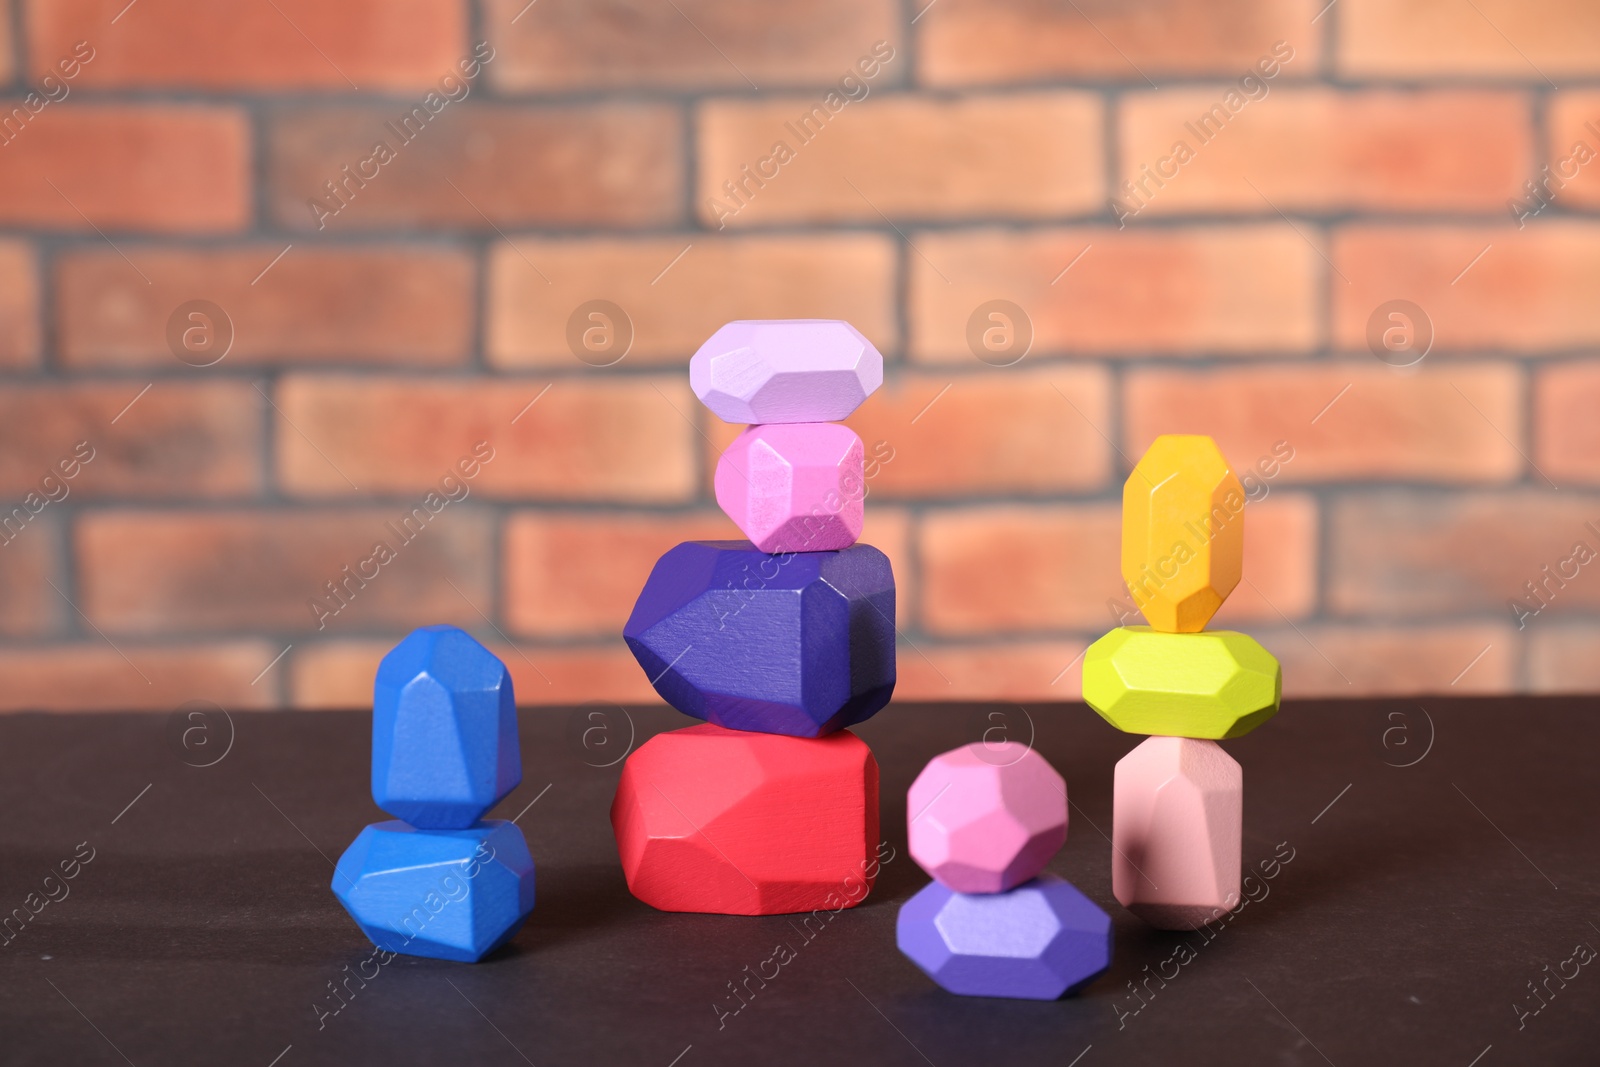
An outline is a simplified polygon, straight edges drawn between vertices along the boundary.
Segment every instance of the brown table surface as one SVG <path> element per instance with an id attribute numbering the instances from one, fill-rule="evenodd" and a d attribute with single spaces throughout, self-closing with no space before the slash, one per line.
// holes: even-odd
<path id="1" fill-rule="evenodd" d="M 24 908 L 63 860 L 94 854 L 0 950 L 0 1064 L 29 1064 L 636 1064 L 659 1067 L 717 1064 L 1055 1064 L 1437 1064 L 1457 1067 L 1600 1062 L 1600 966 L 1579 962 L 1600 945 L 1600 709 L 1591 697 L 1289 703 L 1276 719 L 1227 747 L 1246 768 L 1245 864 L 1292 851 L 1293 859 L 1214 937 L 1148 930 L 1111 898 L 1108 840 L 1113 763 L 1133 744 L 1080 705 L 894 705 L 859 729 L 882 763 L 883 834 L 898 850 L 865 905 L 841 915 L 720 1030 L 713 1002 L 793 931 L 787 919 L 658 914 L 627 894 L 606 816 L 625 747 L 689 721 L 665 709 L 532 709 L 522 712 L 523 783 L 494 814 L 519 817 L 537 864 L 538 908 L 511 944 L 477 966 L 399 957 L 319 1028 L 316 1004 L 371 948 L 330 894 L 331 864 L 364 824 L 384 818 L 368 796 L 369 720 L 362 712 L 0 716 L 0 908 Z M 1030 741 L 1066 775 L 1074 807 L 1068 846 L 1051 864 L 1115 917 L 1115 959 L 1110 972 L 1077 998 L 1048 1003 L 956 998 L 940 991 L 894 948 L 897 907 L 928 880 L 904 852 L 904 790 L 929 756 L 983 737 Z"/>

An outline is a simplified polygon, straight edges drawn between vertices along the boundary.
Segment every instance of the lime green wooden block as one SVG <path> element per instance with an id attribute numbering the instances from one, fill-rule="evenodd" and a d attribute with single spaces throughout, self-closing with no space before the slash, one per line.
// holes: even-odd
<path id="1" fill-rule="evenodd" d="M 1281 694 L 1281 669 L 1276 659 L 1248 635 L 1227 630 L 1167 634 L 1143 625 L 1116 628 L 1090 646 L 1085 655 L 1082 674 L 1084 700 L 1112 725 L 1128 733 L 1216 740 L 1243 736 L 1277 712 Z"/>

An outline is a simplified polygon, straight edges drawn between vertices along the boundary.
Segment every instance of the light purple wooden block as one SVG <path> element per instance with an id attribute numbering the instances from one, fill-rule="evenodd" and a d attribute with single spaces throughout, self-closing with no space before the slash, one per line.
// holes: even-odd
<path id="1" fill-rule="evenodd" d="M 690 362 L 690 383 L 697 396 L 723 421 L 740 424 L 813 423 L 846 419 L 882 382 L 882 358 L 871 342 L 852 326 L 840 320 L 806 320 L 736 320 L 721 327 L 696 352 Z"/>
<path id="2" fill-rule="evenodd" d="M 864 451 L 861 439 L 848 427 L 834 423 L 757 425 L 746 429 L 720 457 L 713 485 L 718 503 L 757 548 L 768 553 L 830 551 L 847 548 L 859 539 L 864 519 Z"/>
<path id="3" fill-rule="evenodd" d="M 929 884 L 902 906 L 897 917 L 898 948 L 944 989 L 959 995 L 1051 1000 L 1079 990 L 1108 969 L 1112 954 L 1111 918 L 1073 885 L 1047 872 L 1015 889 L 1000 893 L 962 894 L 937 881 Z M 1010 1062 L 998 1053 L 992 1062 Z"/>

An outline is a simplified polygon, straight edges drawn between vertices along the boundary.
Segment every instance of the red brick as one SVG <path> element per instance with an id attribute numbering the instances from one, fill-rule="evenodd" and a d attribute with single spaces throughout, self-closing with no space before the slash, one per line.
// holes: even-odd
<path id="1" fill-rule="evenodd" d="M 869 544 L 881 550 L 890 560 L 896 588 L 896 623 L 902 634 L 917 616 L 920 587 L 920 570 L 913 555 L 914 518 L 906 509 L 884 505 L 872 497 L 866 509 L 863 531 L 858 543 Z"/>
<path id="2" fill-rule="evenodd" d="M 745 425 L 725 423 L 708 410 L 701 408 L 698 418 L 703 456 L 702 492 L 709 498 L 714 499 L 714 472 L 720 456 L 745 428 Z M 862 405 L 874 403 L 885 389 L 880 389 Z M 869 483 L 868 489 L 869 495 L 873 488 Z M 881 464 L 877 477 L 881 477 Z M 870 448 L 871 442 L 863 442 Z M 885 388 L 889 383 L 886 377 Z"/>
<path id="3" fill-rule="evenodd" d="M 1600 92 L 1588 90 L 1557 93 L 1550 98 L 1546 120 L 1548 129 L 1545 156 L 1551 175 L 1547 193 L 1556 205 L 1566 208 L 1593 208 L 1600 204 L 1600 168 L 1594 165 L 1600 161 Z M 1518 189 L 1523 213 L 1539 208 L 1524 189 Z M 1543 173 L 1524 177 L 1543 179 Z M 1541 215 L 1551 209 L 1545 208 L 1539 211 Z"/>
<path id="4" fill-rule="evenodd" d="M 0 0 L 0 82 L 9 83 L 13 78 L 15 71 L 14 41 L 12 32 L 13 22 L 12 0 Z"/>
<path id="5" fill-rule="evenodd" d="M 604 646 L 541 647 L 532 645 L 510 645 L 490 639 L 486 646 L 505 663 L 512 676 L 517 703 L 522 706 L 603 704 L 662 705 L 648 681 L 619 636 Z M 389 641 L 340 641 L 308 643 L 292 652 L 291 703 L 298 708 L 366 708 L 371 706 L 373 679 L 380 659 L 402 635 L 398 633 Z M 607 715 L 602 725 L 622 731 L 627 720 L 623 708 L 603 707 Z"/>
<path id="6" fill-rule="evenodd" d="M 718 510 L 669 515 L 527 512 L 510 519 L 504 533 L 505 614 L 511 633 L 546 639 L 613 637 L 619 635 L 657 559 L 678 543 L 691 540 L 743 538 L 737 527 Z M 870 508 L 861 541 L 882 549 L 896 569 L 899 614 L 906 615 L 906 583 L 897 580 L 909 572 L 908 517 L 896 509 Z"/>
<path id="7" fill-rule="evenodd" d="M 1007 641 L 1003 643 L 938 643 L 929 641 L 901 642 L 898 652 L 896 701 L 1078 701 L 1081 693 L 1081 658 L 1088 641 L 1075 639 L 1064 641 Z M 1006 740 L 1028 741 L 1037 723 L 1025 708 L 997 708 L 985 722 L 991 743 Z"/>
<path id="8" fill-rule="evenodd" d="M 1285 696 L 1290 698 L 1431 695 L 1455 696 L 1506 692 L 1515 688 L 1519 649 L 1513 628 L 1490 623 L 1437 624 L 1399 627 L 1370 624 L 1356 625 L 1318 624 L 1293 629 L 1259 630 L 1253 635 L 1281 662 Z"/>
<path id="9" fill-rule="evenodd" d="M 332 232 L 379 228 L 443 226 L 493 232 L 533 225 L 658 225 L 680 221 L 683 194 L 682 119 L 678 109 L 661 105 L 621 104 L 536 109 L 449 104 L 416 134 L 399 129 L 412 103 L 381 108 L 299 109 L 281 112 L 270 125 L 270 206 L 276 220 L 290 229 Z M 380 141 L 395 154 L 388 163 L 370 162 Z"/>
<path id="10" fill-rule="evenodd" d="M 72 610 L 57 590 L 66 591 L 67 585 L 58 562 L 59 524 L 56 517 L 45 512 L 24 526 L 0 526 L 0 588 L 6 592 L 0 599 L 0 634 L 9 637 L 43 636 L 59 632 Z"/>
<path id="11" fill-rule="evenodd" d="M 1118 115 L 1121 132 L 1118 177 L 1123 184 L 1111 190 L 1126 212 L 1141 216 L 1200 211 L 1263 213 L 1371 210 L 1430 212 L 1499 211 L 1520 190 L 1533 149 L 1530 100 L 1522 93 L 1463 91 L 1408 92 L 1390 91 L 1342 92 L 1327 89 L 1275 88 L 1268 82 L 1269 95 L 1252 101 L 1230 85 L 1131 94 L 1122 99 Z M 1230 119 L 1224 96 L 1230 89 L 1245 105 Z M 1223 125 L 1200 123 L 1219 107 Z M 1193 153 L 1185 164 L 1171 157 Z"/>
<path id="12" fill-rule="evenodd" d="M 1099 368 L 1068 366 L 1027 368 L 1023 365 L 976 374 L 942 375 L 904 372 L 893 375 L 845 422 L 863 438 L 869 460 L 879 460 L 869 471 L 869 501 L 1020 495 L 1041 496 L 1094 490 L 1105 486 L 1111 470 L 1111 445 L 1098 428 L 1112 425 L 1109 377 Z M 713 471 L 720 455 L 743 428 L 705 417 L 707 471 Z"/>
<path id="13" fill-rule="evenodd" d="M 1105 3 L 1059 5 L 1036 0 L 938 0 L 933 4 L 918 4 L 918 76 L 930 85 L 963 85 L 1092 78 L 1149 84 L 1150 77 L 1160 84 L 1163 75 L 1212 75 L 1242 77 L 1282 39 L 1294 50 L 1285 70 L 1297 78 L 1312 75 L 1318 67 L 1320 28 L 1309 24 L 1320 5 L 1313 0 L 1220 0 L 1209 4 L 1164 0 L 1128 5 Z"/>
<path id="14" fill-rule="evenodd" d="M 1153 369 L 1130 374 L 1124 392 L 1123 447 L 1128 457 L 1137 457 L 1160 433 L 1205 433 L 1213 436 L 1238 470 L 1258 464 L 1282 440 L 1294 454 L 1277 475 L 1282 484 L 1305 484 L 1368 479 L 1411 479 L 1463 484 L 1506 482 L 1521 476 L 1526 465 L 1517 443 L 1525 440 L 1521 378 L 1518 367 L 1488 363 L 1433 364 L 1417 373 L 1401 373 L 1371 360 L 1201 371 Z"/>
<path id="15" fill-rule="evenodd" d="M 88 87 L 177 87 L 222 90 L 391 90 L 429 88 L 471 53 L 465 37 L 466 19 L 457 0 L 251 0 L 220 5 L 200 0 L 140 0 L 139 7 L 117 19 L 128 0 L 29 0 L 27 7 L 31 70 L 38 77 L 72 54 L 75 43 L 88 39 L 94 48 L 93 59 L 81 68 L 76 84 Z"/>
<path id="16" fill-rule="evenodd" d="M 1116 355 L 1205 353 L 1273 354 L 1311 349 L 1317 341 L 1317 277 L 1326 266 L 1294 229 L 1282 224 L 1243 224 L 1228 228 L 1125 229 L 1086 227 L 1019 232 L 993 229 L 913 234 L 915 249 L 909 256 L 909 312 L 912 358 L 934 362 L 977 363 L 967 341 L 968 322 L 980 306 L 996 298 L 1012 301 L 1028 314 L 1034 333 L 1031 352 Z"/>
<path id="17" fill-rule="evenodd" d="M 1109 380 L 1103 369 L 1084 367 L 1029 368 L 1023 366 L 946 377 L 933 374 L 900 374 L 876 394 L 848 421 L 868 446 L 869 454 L 882 459 L 879 476 L 870 482 L 871 499 L 947 499 L 959 496 L 1042 495 L 1095 490 L 1105 484 L 1111 468 L 1110 445 L 1096 428 L 1109 425 L 1111 401 Z"/>
<path id="18" fill-rule="evenodd" d="M 1344 0 L 1336 20 L 1338 72 L 1351 77 L 1395 76 L 1410 80 L 1454 76 L 1498 77 L 1543 84 L 1547 78 L 1592 74 L 1600 70 L 1600 9 L 1585 0 L 1475 0 L 1468 6 L 1449 0 Z"/>
<path id="19" fill-rule="evenodd" d="M 1561 486 L 1573 483 L 1600 484 L 1600 421 L 1594 416 L 1600 402 L 1600 368 L 1586 362 L 1551 365 L 1541 369 L 1535 378 L 1533 424 L 1535 444 L 1533 455 L 1539 471 Z"/>
<path id="20" fill-rule="evenodd" d="M 251 211 L 250 136 L 247 118 L 239 110 L 219 107 L 48 104 L 6 141 L 0 139 L 5 165 L 0 171 L 0 224 L 92 233 L 102 231 L 210 232 L 236 230 L 246 225 Z M 0 117 L 12 116 L 22 98 L 0 99 Z M 130 260 L 137 265 L 138 248 L 130 248 Z"/>
<path id="21" fill-rule="evenodd" d="M 1444 497 L 1397 491 L 1377 492 L 1341 499 L 1331 508 L 1329 578 L 1330 608 L 1341 615 L 1404 618 L 1473 615 L 1500 616 L 1527 629 L 1556 615 L 1600 607 L 1600 564 L 1569 560 L 1580 541 L 1592 557 L 1600 554 L 1600 498 L 1547 491 L 1521 490 L 1507 493 L 1454 494 Z M 1524 611 L 1513 610 L 1512 600 L 1526 605 Z"/>
<path id="22" fill-rule="evenodd" d="M 257 685 L 250 684 L 280 650 L 267 642 L 248 640 L 225 643 L 201 643 L 172 646 L 145 646 L 120 640 L 114 649 L 103 641 L 88 641 L 38 646 L 17 645 L 0 649 L 0 672 L 7 680 L 0 692 L 0 710 L 89 711 L 169 711 L 190 700 L 208 700 L 230 710 L 271 708 L 277 704 L 276 690 L 269 685 L 270 676 Z"/>
<path id="23" fill-rule="evenodd" d="M 73 541 L 79 568 L 80 608 L 108 634 L 204 634 L 269 630 L 284 633 L 317 633 L 320 616 L 310 606 L 311 598 L 328 596 L 324 583 L 345 579 L 342 567 L 355 572 L 381 542 L 394 554 L 362 588 L 352 582 L 348 605 L 321 621 L 324 632 L 349 633 L 439 623 L 477 625 L 493 603 L 490 521 L 480 509 L 455 505 L 437 514 L 407 543 L 394 531 L 411 511 L 403 504 L 356 509 L 201 512 L 106 511 L 80 517 Z"/>
<path id="24" fill-rule="evenodd" d="M 890 240 L 874 234 L 813 236 L 544 240 L 521 239 L 497 245 L 491 254 L 486 334 L 490 360 L 501 367 L 545 366 L 584 369 L 567 342 L 568 323 L 580 306 L 601 298 L 623 308 L 635 336 L 625 355 L 630 364 L 669 364 L 680 372 L 688 356 L 723 323 L 736 318 L 842 318 L 851 322 L 883 350 L 891 352 L 899 345 L 894 306 L 895 252 Z"/>
<path id="25" fill-rule="evenodd" d="M 283 246 L 253 245 L 224 251 L 160 248 L 140 250 L 138 262 L 149 283 L 134 275 L 114 251 L 92 249 L 61 255 L 55 273 L 58 293 L 57 334 L 63 359 L 74 366 L 148 366 L 183 370 L 168 340 L 169 319 L 189 300 L 209 300 L 224 310 L 235 335 L 224 364 L 307 363 L 371 363 L 441 366 L 463 363 L 472 343 L 476 272 L 471 258 L 458 252 L 409 246 L 349 249 L 294 246 L 275 263 Z"/>
<path id="26" fill-rule="evenodd" d="M 1334 337 L 1339 347 L 1365 352 L 1368 321 L 1380 305 L 1398 297 L 1418 303 L 1432 322 L 1435 351 L 1492 349 L 1525 352 L 1600 344 L 1600 305 L 1592 297 L 1600 281 L 1600 224 L 1562 220 L 1516 229 L 1508 217 L 1506 224 L 1465 228 L 1438 226 L 1377 227 L 1357 226 L 1335 232 L 1332 258 L 1345 279 L 1332 281 Z"/>
<path id="27" fill-rule="evenodd" d="M 296 709 L 351 709 L 366 710 L 371 707 L 373 696 L 373 681 L 382 656 L 405 635 L 397 633 L 392 641 L 302 641 L 298 649 L 291 651 L 287 664 L 289 671 L 290 706 Z M 518 692 L 519 702 L 525 702 Z"/>
<path id="28" fill-rule="evenodd" d="M 297 376 L 282 382 L 277 401 L 285 419 L 301 432 L 281 429 L 276 442 L 280 476 L 287 491 L 314 496 L 347 496 L 352 482 L 364 492 L 423 494 L 438 487 L 483 441 L 494 454 L 465 485 L 468 492 L 499 498 L 641 502 L 683 502 L 693 494 L 696 479 L 693 419 L 697 402 L 682 376 L 658 378 L 463 381 L 454 379 Z"/>
<path id="29" fill-rule="evenodd" d="M 1298 620 L 1310 616 L 1316 609 L 1319 549 L 1317 504 L 1309 494 L 1272 489 L 1268 481 L 1268 495 L 1249 505 L 1246 514 L 1246 539 L 1242 579 L 1214 618 L 1211 627 L 1252 631 L 1263 624 L 1280 624 L 1284 618 Z"/>
<path id="30" fill-rule="evenodd" d="M 0 452 L 0 492 L 20 499 L 30 491 L 60 496 L 61 489 L 40 485 L 47 475 L 63 473 L 62 461 L 72 462 L 76 445 L 86 441 L 93 454 L 65 484 L 68 500 L 90 497 L 216 498 L 254 494 L 260 490 L 263 424 L 261 397 L 250 384 L 236 381 L 193 383 L 164 379 L 147 384 L 136 380 L 89 384 L 13 383 L 0 390 L 0 423 L 10 430 L 8 447 Z"/>
<path id="31" fill-rule="evenodd" d="M 853 221 L 878 225 L 883 217 L 933 219 L 977 216 L 1036 218 L 1097 211 L 1104 205 L 1102 109 L 1098 98 L 1085 92 L 942 98 L 901 95 L 873 96 L 832 116 L 812 97 L 713 100 L 700 107 L 697 205 L 702 223 L 712 227 L 794 221 Z M 781 143 L 794 158 L 786 163 L 769 162 Z M 822 118 L 801 126 L 814 107 Z"/>
<path id="32" fill-rule="evenodd" d="M 1600 658 L 1593 653 L 1600 644 L 1600 625 L 1592 622 L 1572 622 L 1558 623 L 1541 620 L 1537 626 L 1531 627 L 1526 639 L 1527 655 L 1528 688 L 1535 692 L 1592 694 L 1600 689 Z"/>
<path id="33" fill-rule="evenodd" d="M 1119 569 L 1120 506 L 1103 503 L 1074 507 L 973 507 L 925 514 L 917 537 L 917 553 L 922 565 L 921 629 L 938 636 L 961 637 L 1061 630 L 1104 631 L 1116 623 L 1107 603 L 1126 597 Z"/>
<path id="34" fill-rule="evenodd" d="M 490 646 L 507 664 L 512 674 L 520 703 L 543 705 L 575 705 L 608 702 L 664 706 L 650 685 L 649 680 L 619 637 L 614 642 L 595 647 L 528 648 L 520 652 L 502 644 Z"/>
<path id="35" fill-rule="evenodd" d="M 33 254 L 28 246 L 19 242 L 0 241 L 0 369 L 30 369 L 38 364 L 40 349 L 39 282 Z"/>
<path id="36" fill-rule="evenodd" d="M 503 570 L 505 586 L 505 614 L 511 633 L 537 638 L 613 637 L 618 636 L 652 567 L 660 556 L 680 542 L 707 539 L 737 539 L 743 535 L 720 511 L 703 511 L 685 515 L 614 514 L 533 512 L 516 515 L 506 525 L 503 538 Z"/>
<path id="37" fill-rule="evenodd" d="M 489 71 L 496 88 L 518 91 L 627 86 L 769 88 L 800 84 L 827 87 L 853 71 L 858 60 L 870 56 L 875 42 L 886 41 L 898 52 L 889 62 L 887 76 L 897 80 L 906 61 L 900 36 L 901 7 L 890 0 L 814 0 L 802 7 L 784 9 L 732 0 L 680 0 L 675 4 L 659 4 L 649 0 L 543 0 L 531 7 L 523 0 L 487 0 L 484 21 L 500 55 Z"/>

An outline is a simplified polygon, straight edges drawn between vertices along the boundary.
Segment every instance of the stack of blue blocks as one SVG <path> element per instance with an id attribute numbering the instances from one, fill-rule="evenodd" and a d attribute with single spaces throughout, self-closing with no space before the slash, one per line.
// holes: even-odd
<path id="1" fill-rule="evenodd" d="M 385 951 L 465 962 L 478 961 L 513 937 L 534 906 L 534 865 L 521 831 L 511 822 L 481 818 L 521 782 L 521 764 L 512 680 L 503 663 L 468 634 L 453 626 L 429 626 L 414 631 L 383 658 L 376 676 L 373 711 L 372 792 L 376 804 L 396 819 L 367 826 L 339 859 L 332 882 L 333 892 L 370 940 Z"/>

